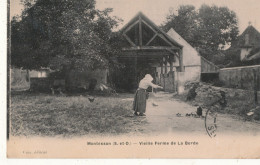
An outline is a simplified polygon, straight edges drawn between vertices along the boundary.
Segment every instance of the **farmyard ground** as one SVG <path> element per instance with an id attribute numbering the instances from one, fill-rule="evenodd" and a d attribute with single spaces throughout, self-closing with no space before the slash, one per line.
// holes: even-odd
<path id="1" fill-rule="evenodd" d="M 54 96 L 46 94 L 31 94 L 19 92 L 12 95 L 11 104 L 11 136 L 25 136 L 29 137 L 34 136 L 50 137 L 57 136 L 65 137 L 88 136 L 95 136 L 104 135 L 111 136 L 124 135 L 135 136 L 150 135 L 157 136 L 167 134 L 180 134 L 207 135 L 205 127 L 205 118 L 186 117 L 185 114 L 190 113 L 196 113 L 196 107 L 195 107 L 172 97 L 172 94 L 164 93 L 157 93 L 148 99 L 146 117 L 137 117 L 133 116 L 132 105 L 134 94 L 119 94 L 119 96 L 96 96 L 94 103 L 88 100 L 89 96 Z M 217 119 L 217 135 L 243 134 L 253 136 L 260 135 L 260 123 L 245 121 L 228 114 L 218 114 Z M 175 116 L 178 112 L 182 116 Z M 205 117 L 205 109 L 203 113 Z"/>

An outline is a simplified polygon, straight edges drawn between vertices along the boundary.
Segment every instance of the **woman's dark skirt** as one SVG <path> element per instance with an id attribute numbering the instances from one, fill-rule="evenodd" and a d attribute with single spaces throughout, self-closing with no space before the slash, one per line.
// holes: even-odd
<path id="1" fill-rule="evenodd" d="M 145 89 L 139 89 L 141 88 L 137 89 L 136 93 L 135 94 L 133 105 L 133 109 L 135 112 L 144 113 L 145 113 L 146 109 L 146 105 L 147 93 Z"/>

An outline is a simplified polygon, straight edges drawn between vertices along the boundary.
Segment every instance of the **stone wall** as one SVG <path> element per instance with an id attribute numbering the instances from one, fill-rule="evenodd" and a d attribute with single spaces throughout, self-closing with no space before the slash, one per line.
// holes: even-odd
<path id="1" fill-rule="evenodd" d="M 189 82 L 185 80 L 185 72 L 177 72 L 177 93 L 180 94 L 184 93 L 184 86 L 186 82 Z"/>
<path id="2" fill-rule="evenodd" d="M 175 76 L 176 78 L 176 87 L 178 94 L 182 94 L 184 91 L 184 84 L 188 83 L 189 82 L 199 82 L 200 80 L 200 73 L 201 75 L 200 71 L 201 67 L 199 66 L 185 66 L 185 71 L 183 72 L 176 72 Z"/>
<path id="3" fill-rule="evenodd" d="M 255 65 L 253 66 L 238 67 L 230 68 L 225 68 L 220 70 L 219 77 L 220 80 L 224 85 L 226 87 L 236 88 L 243 89 L 253 90 L 255 85 L 254 73 L 254 69 L 255 70 L 258 81 L 257 84 L 257 90 L 260 91 L 260 65 Z"/>

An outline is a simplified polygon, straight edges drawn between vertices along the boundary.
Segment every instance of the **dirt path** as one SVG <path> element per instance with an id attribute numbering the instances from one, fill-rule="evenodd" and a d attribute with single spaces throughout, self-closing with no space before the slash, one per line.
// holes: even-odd
<path id="1" fill-rule="evenodd" d="M 205 127 L 205 118 L 186 117 L 185 115 L 188 113 L 196 113 L 197 107 L 192 106 L 184 102 L 182 102 L 172 98 L 172 94 L 160 93 L 156 93 L 156 95 L 149 98 L 147 102 L 147 107 L 146 116 L 143 120 L 147 120 L 147 123 L 143 130 L 148 133 L 152 133 L 154 135 L 159 135 L 163 133 L 170 134 L 187 134 L 191 133 L 197 135 L 207 135 Z M 253 136 L 260 135 L 260 124 L 258 123 L 249 122 L 236 119 L 230 115 L 226 114 L 217 114 L 217 136 L 226 135 L 231 135 L 235 134 L 244 135 L 249 135 Z M 175 116 L 178 113 L 180 113 L 182 117 Z M 205 117 L 206 110 L 204 110 L 203 114 Z M 140 130 L 143 126 L 138 126 Z M 155 104 L 159 106 L 155 106 Z"/>

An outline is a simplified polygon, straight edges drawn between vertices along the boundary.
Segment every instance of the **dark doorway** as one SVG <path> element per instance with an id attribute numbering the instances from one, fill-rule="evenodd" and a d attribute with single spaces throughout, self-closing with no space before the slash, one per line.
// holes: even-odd
<path id="1" fill-rule="evenodd" d="M 135 92 L 139 85 L 140 80 L 143 79 L 146 74 L 149 74 L 154 78 L 153 83 L 156 83 L 156 67 L 149 62 L 148 63 L 148 59 L 140 58 L 127 58 L 129 59 L 120 60 L 120 62 L 124 64 L 124 68 L 120 69 L 121 70 L 116 73 L 117 74 L 116 77 L 114 77 L 116 87 L 128 92 Z M 151 88 L 148 90 L 151 91 Z M 159 67 L 159 62 L 158 65 Z"/>

